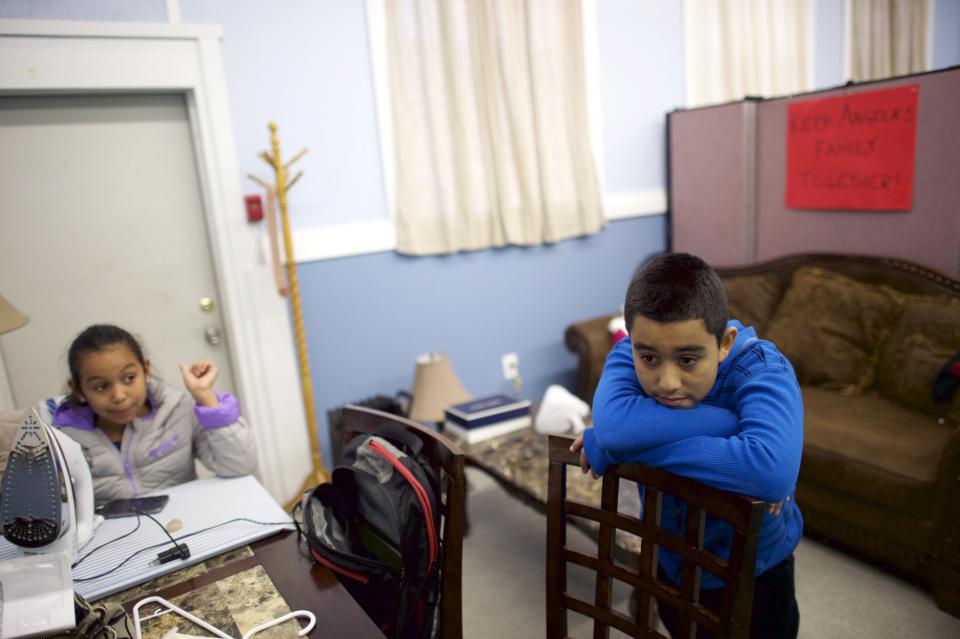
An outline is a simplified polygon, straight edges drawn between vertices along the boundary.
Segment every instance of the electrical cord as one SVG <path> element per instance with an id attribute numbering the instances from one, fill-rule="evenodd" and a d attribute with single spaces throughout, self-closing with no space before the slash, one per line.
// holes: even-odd
<path id="1" fill-rule="evenodd" d="M 70 568 L 75 569 L 85 560 L 99 550 L 110 544 L 123 539 L 133 534 L 140 528 L 141 524 L 140 516 L 142 515 L 147 517 L 153 521 L 163 530 L 174 545 L 178 545 L 174 539 L 163 525 L 149 513 L 138 511 L 134 511 L 137 517 L 137 524 L 132 530 L 122 535 L 97 546 L 78 559 Z"/>
<path id="2" fill-rule="evenodd" d="M 132 530 L 120 536 L 105 542 L 94 548 L 85 554 L 72 564 L 71 569 L 74 569 L 78 566 L 85 560 L 99 550 L 115 542 L 123 539 L 133 534 L 140 528 L 141 522 L 139 514 L 137 516 L 136 525 Z"/>
<path id="3" fill-rule="evenodd" d="M 94 552 L 105 546 L 128 536 L 139 528 L 139 515 L 144 514 L 160 526 L 170 539 L 174 546 L 179 546 L 178 542 L 193 536 L 239 521 L 244 521 L 259 525 L 289 525 L 290 521 L 282 522 L 263 522 L 242 517 L 232 519 L 174 538 L 158 520 L 145 513 L 138 513 L 138 526 L 132 531 L 102 544 L 88 553 L 73 566 L 76 566 Z M 77 583 L 95 580 L 115 572 L 139 554 L 168 545 L 169 542 L 165 541 L 160 543 L 142 548 L 134 552 L 112 568 L 102 573 L 92 576 L 72 579 Z"/>
<path id="4" fill-rule="evenodd" d="M 177 546 L 177 542 L 170 533 L 164 525 L 160 523 L 157 519 L 150 514 L 145 512 L 141 512 L 137 511 L 137 515 L 143 515 L 147 517 L 156 523 L 164 532 L 173 544 Z"/>

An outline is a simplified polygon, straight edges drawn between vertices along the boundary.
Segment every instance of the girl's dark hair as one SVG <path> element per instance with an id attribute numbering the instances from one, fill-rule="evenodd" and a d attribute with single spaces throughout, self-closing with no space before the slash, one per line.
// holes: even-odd
<path id="1" fill-rule="evenodd" d="M 139 342 L 127 331 L 114 325 L 102 324 L 96 324 L 86 328 L 73 340 L 68 352 L 68 364 L 70 375 L 74 388 L 80 388 L 79 366 L 82 359 L 89 354 L 99 352 L 117 344 L 123 344 L 128 347 L 142 366 L 146 369 L 146 362 Z"/>
<path id="2" fill-rule="evenodd" d="M 714 270 L 700 258 L 686 253 L 669 253 L 652 258 L 636 272 L 627 290 L 624 307 L 624 315 L 627 331 L 631 330 L 634 317 L 638 315 L 654 321 L 664 323 L 689 320 L 702 319 L 708 332 L 716 336 L 719 345 L 728 320 L 727 301 L 722 282 Z"/>

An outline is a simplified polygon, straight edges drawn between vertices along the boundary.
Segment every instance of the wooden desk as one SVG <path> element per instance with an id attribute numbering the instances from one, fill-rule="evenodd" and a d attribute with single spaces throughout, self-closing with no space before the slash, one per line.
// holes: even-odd
<path id="1" fill-rule="evenodd" d="M 265 539 L 108 597 L 108 599 L 122 604 L 129 613 L 140 599 L 153 595 L 160 596 L 229 634 L 237 638 L 255 626 L 278 617 L 292 610 L 308 610 L 316 614 L 316 625 L 308 637 L 384 638 L 384 636 L 341 584 L 331 571 L 313 561 L 293 531 L 285 531 Z M 175 614 L 170 613 L 144 623 L 143 639 L 159 638 L 176 625 L 182 633 L 205 636 L 210 634 Z M 265 639 L 295 638 L 300 629 L 293 620 L 266 631 Z M 141 609 L 142 618 L 155 608 L 148 604 Z"/>

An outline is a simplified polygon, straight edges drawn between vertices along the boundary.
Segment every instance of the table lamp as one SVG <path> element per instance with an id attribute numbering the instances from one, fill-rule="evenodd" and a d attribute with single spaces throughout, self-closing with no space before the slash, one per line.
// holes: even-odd
<path id="1" fill-rule="evenodd" d="M 22 313 L 9 302 L 0 294 L 0 334 L 7 333 L 25 325 L 30 319 Z"/>
<path id="2" fill-rule="evenodd" d="M 456 375 L 447 356 L 441 353 L 426 353 L 417 357 L 412 392 L 412 403 L 410 413 L 410 418 L 419 422 L 430 423 L 442 423 L 444 419 L 444 409 L 450 405 L 470 400 L 472 396 L 463 386 Z"/>

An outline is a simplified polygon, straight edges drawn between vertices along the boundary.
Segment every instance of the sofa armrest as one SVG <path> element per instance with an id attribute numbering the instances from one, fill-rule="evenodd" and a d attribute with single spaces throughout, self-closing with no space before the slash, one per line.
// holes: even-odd
<path id="1" fill-rule="evenodd" d="M 578 357 L 578 362 L 574 392 L 579 397 L 591 405 L 595 390 L 601 375 L 606 357 L 611 347 L 610 336 L 608 326 L 613 314 L 571 324 L 565 331 L 565 342 L 567 349 Z"/>
<path id="2" fill-rule="evenodd" d="M 937 473 L 937 492 L 934 507 L 934 527 L 931 550 L 929 577 L 937 605 L 942 609 L 956 616 L 960 616 L 960 428 L 957 428 L 947 443 L 941 456 Z"/>
<path id="3" fill-rule="evenodd" d="M 947 443 L 939 461 L 937 475 L 937 493 L 935 497 L 933 555 L 937 558 L 950 563 L 956 568 L 960 568 L 960 428 L 956 428 Z"/>

